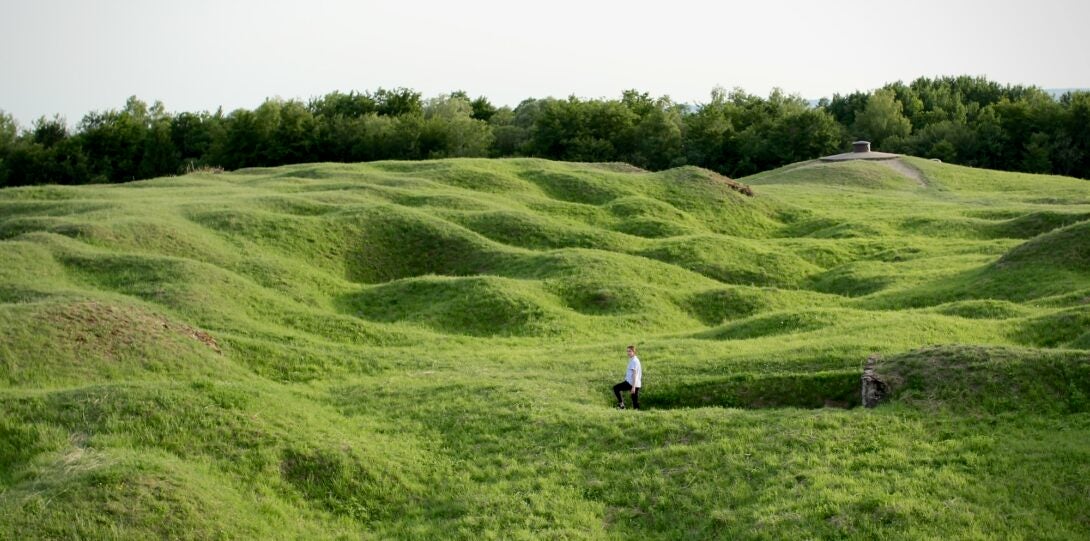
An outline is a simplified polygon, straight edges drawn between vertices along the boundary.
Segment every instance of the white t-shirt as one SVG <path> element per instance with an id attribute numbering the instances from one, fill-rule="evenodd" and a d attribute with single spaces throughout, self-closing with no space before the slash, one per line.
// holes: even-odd
<path id="1" fill-rule="evenodd" d="M 632 356 L 626 369 L 625 380 L 627 382 L 635 388 L 640 388 L 642 385 L 642 369 L 640 361 L 637 356 Z"/>

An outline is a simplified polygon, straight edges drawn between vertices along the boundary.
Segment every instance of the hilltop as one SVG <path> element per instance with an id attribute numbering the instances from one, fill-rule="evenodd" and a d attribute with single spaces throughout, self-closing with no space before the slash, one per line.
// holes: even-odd
<path id="1" fill-rule="evenodd" d="M 636 532 L 647 538 L 757 538 L 1080 537 L 1090 534 L 1090 399 L 1090 182 L 1072 178 L 986 171 L 908 157 L 890 163 L 800 163 L 735 181 L 693 166 L 652 173 L 621 164 L 582 164 L 518 158 L 301 165 L 198 173 L 109 186 L 40 186 L 0 190 L 0 529 L 22 538 L 621 538 Z M 622 375 L 624 345 L 637 343 L 644 358 L 647 412 L 615 411 L 607 389 Z M 890 403 L 874 410 L 858 409 L 861 362 L 873 353 L 895 387 Z"/>

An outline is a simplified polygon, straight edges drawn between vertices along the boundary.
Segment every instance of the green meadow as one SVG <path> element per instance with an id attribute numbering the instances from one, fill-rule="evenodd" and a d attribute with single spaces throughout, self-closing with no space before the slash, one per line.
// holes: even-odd
<path id="1" fill-rule="evenodd" d="M 1071 178 L 988 171 L 905 157 L 895 162 L 800 163 L 741 179 L 736 182 L 693 166 L 652 173 L 621 164 L 578 164 L 529 159 L 314 164 L 188 175 L 115 185 L 47 186 L 0 189 L 0 538 L 13 539 L 1083 539 L 1090 537 L 1090 182 Z M 644 367 L 643 411 L 617 410 L 609 388 L 623 377 L 626 345 L 636 344 Z M 890 387 L 890 400 L 874 409 L 860 408 L 860 376 L 870 354 Z"/>

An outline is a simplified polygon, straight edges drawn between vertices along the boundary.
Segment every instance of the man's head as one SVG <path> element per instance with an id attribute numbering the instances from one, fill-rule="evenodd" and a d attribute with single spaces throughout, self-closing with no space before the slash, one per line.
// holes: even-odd
<path id="1" fill-rule="evenodd" d="M 627 347 L 627 354 L 629 358 L 636 356 L 636 348 L 634 345 L 630 345 L 628 346 Z"/>

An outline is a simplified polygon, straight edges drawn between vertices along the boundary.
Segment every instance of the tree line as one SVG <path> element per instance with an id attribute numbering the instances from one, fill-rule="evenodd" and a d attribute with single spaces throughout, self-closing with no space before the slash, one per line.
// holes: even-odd
<path id="1" fill-rule="evenodd" d="M 169 113 L 160 101 L 150 105 L 132 96 L 122 109 L 88 113 L 72 131 L 63 117 L 40 118 L 27 128 L 20 128 L 11 115 L 0 111 L 0 186 L 119 182 L 177 174 L 205 168 L 231 169 L 320 161 L 353 162 L 386 159 L 413 160 L 452 157 L 500 157 L 529 156 L 570 161 L 620 161 L 655 171 L 691 163 L 735 178 L 799 161 L 844 151 L 853 139 L 871 140 L 873 148 L 979 167 L 1090 178 L 1090 92 L 1070 92 L 1057 99 L 1037 87 L 1002 85 L 984 78 L 960 76 L 892 83 L 873 91 L 838 94 L 815 105 L 776 89 L 767 98 L 716 87 L 707 102 L 690 106 L 630 89 L 618 99 L 527 99 L 515 107 L 496 107 L 485 97 L 472 98 L 463 91 L 426 99 L 419 92 L 404 88 L 359 92 L 334 92 L 308 100 L 268 99 L 254 110 Z"/>

